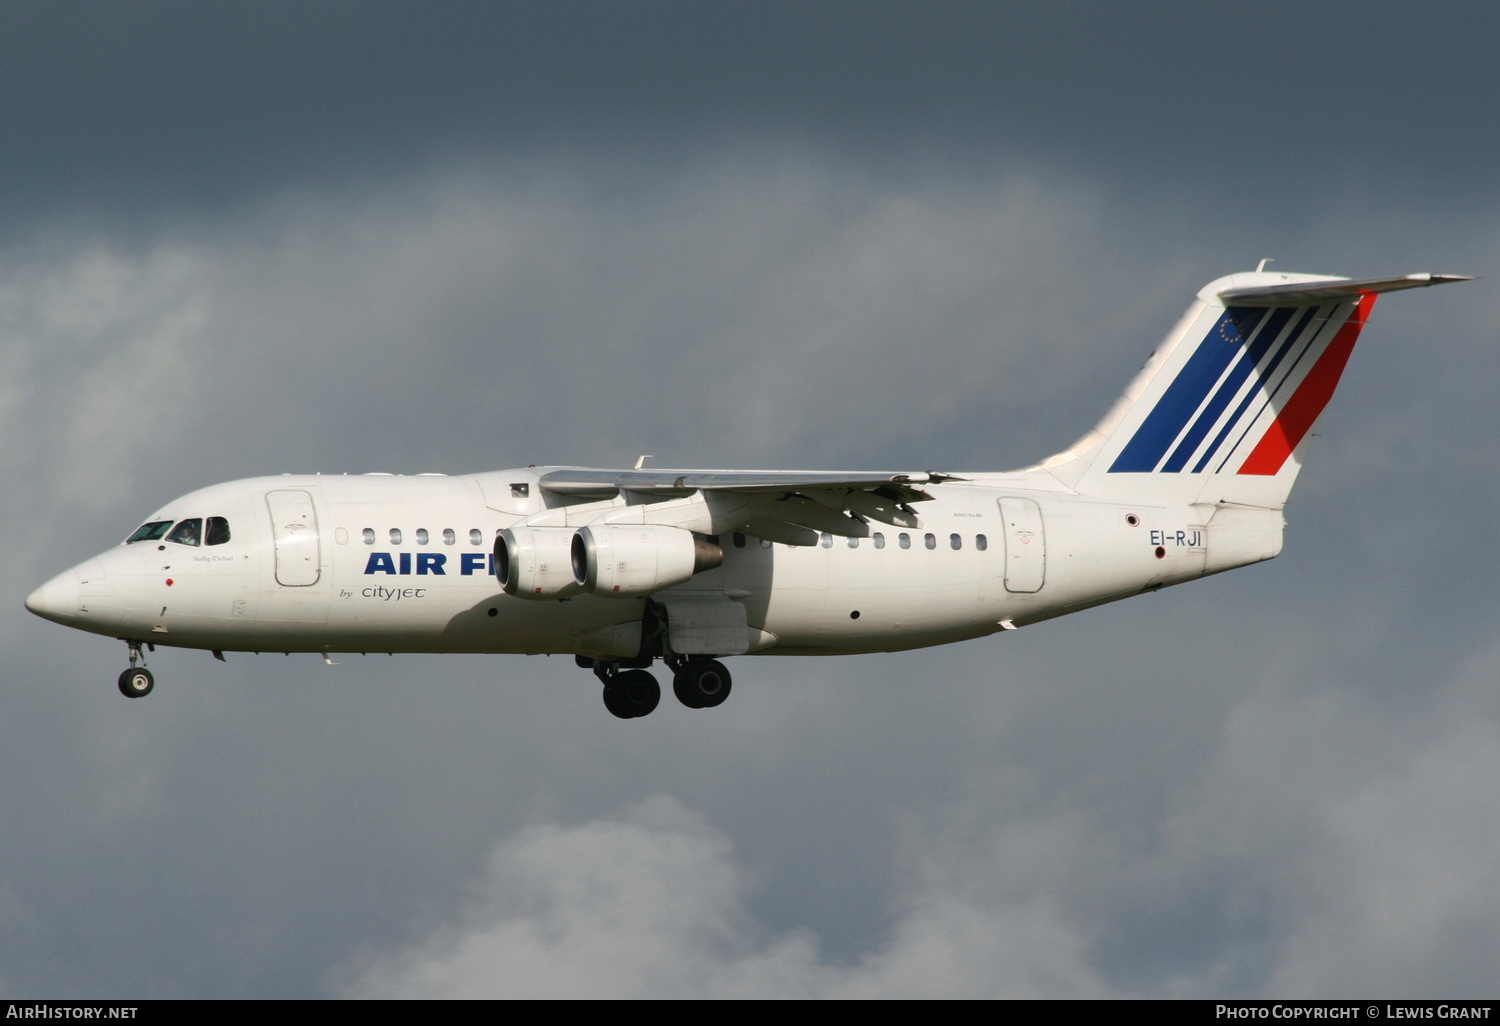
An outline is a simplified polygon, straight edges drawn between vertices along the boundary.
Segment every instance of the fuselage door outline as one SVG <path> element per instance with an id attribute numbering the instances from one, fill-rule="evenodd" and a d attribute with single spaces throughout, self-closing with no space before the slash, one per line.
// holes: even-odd
<path id="1" fill-rule="evenodd" d="M 1004 586 L 1008 592 L 1028 594 L 1040 591 L 1044 584 L 1046 555 L 1045 534 L 1040 506 L 1034 499 L 1006 496 L 997 500 L 1004 526 L 1005 556 Z"/>
<path id="2" fill-rule="evenodd" d="M 317 518 L 311 495 L 307 491 L 287 489 L 267 492 L 266 501 L 272 523 L 275 553 L 275 574 L 278 584 L 289 587 L 307 587 L 318 583 L 321 571 L 321 558 Z"/>

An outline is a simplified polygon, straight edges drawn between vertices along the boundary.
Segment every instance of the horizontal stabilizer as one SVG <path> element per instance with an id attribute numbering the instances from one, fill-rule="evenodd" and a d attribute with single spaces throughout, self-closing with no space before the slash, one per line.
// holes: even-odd
<path id="1" fill-rule="evenodd" d="M 1225 289 L 1217 294 L 1228 305 L 1256 307 L 1296 306 L 1343 300 L 1353 300 L 1365 295 L 1383 293 L 1460 281 L 1473 280 L 1473 276 L 1421 273 L 1397 277 L 1354 280 L 1327 280 L 1263 286 Z"/>

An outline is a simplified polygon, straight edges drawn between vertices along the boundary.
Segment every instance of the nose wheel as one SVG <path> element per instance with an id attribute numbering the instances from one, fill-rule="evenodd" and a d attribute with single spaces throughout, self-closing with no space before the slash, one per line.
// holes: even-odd
<path id="1" fill-rule="evenodd" d="M 147 696 L 154 689 L 154 678 L 150 671 L 142 666 L 138 668 L 130 668 L 122 672 L 118 680 L 118 687 L 122 694 L 130 698 L 137 698 Z"/>
<path id="2" fill-rule="evenodd" d="M 144 661 L 141 651 L 141 642 L 127 642 L 129 653 L 130 667 L 121 673 L 118 679 L 118 687 L 121 693 L 129 698 L 137 698 L 147 696 L 154 688 L 154 676 L 144 665 L 136 666 Z"/>

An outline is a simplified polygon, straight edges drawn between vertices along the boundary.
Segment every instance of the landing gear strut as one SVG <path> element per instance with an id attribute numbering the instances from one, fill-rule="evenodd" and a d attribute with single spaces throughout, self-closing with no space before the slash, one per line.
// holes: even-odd
<path id="1" fill-rule="evenodd" d="M 144 665 L 137 666 L 138 662 L 144 662 L 141 652 L 141 644 L 137 642 L 128 642 L 130 667 L 121 673 L 118 679 L 118 686 L 121 693 L 130 698 L 146 697 L 154 688 L 154 677 Z"/>

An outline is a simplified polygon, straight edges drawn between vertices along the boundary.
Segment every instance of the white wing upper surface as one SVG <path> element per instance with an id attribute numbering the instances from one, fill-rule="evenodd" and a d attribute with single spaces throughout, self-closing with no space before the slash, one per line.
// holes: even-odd
<path id="1" fill-rule="evenodd" d="M 585 505 L 616 500 L 622 495 L 636 501 L 624 508 L 634 513 L 626 518 L 619 506 L 599 510 L 595 520 L 606 522 L 638 522 L 688 526 L 683 515 L 689 507 L 708 515 L 706 520 L 695 519 L 690 529 L 714 533 L 735 529 L 767 539 L 795 544 L 813 544 L 819 531 L 846 536 L 867 536 L 869 519 L 912 528 L 920 523 L 910 504 L 931 500 L 933 496 L 921 487 L 956 478 L 938 473 L 851 473 L 800 471 L 657 470 L 611 470 L 580 468 L 558 468 L 541 472 L 538 483 L 545 491 Z"/>

